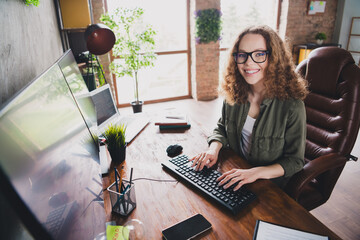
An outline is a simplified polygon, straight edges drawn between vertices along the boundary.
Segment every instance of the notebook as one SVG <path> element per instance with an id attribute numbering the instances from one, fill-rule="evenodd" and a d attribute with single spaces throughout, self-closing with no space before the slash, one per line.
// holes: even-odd
<path id="1" fill-rule="evenodd" d="M 109 124 L 125 124 L 126 128 L 125 141 L 126 143 L 130 143 L 141 131 L 149 122 L 149 118 L 145 114 L 141 113 L 137 113 L 132 115 L 121 116 L 117 108 L 113 97 L 111 91 L 109 84 L 106 84 L 90 92 L 90 94 L 95 106 L 97 118 L 98 131 L 98 135 L 101 136 L 101 135 Z"/>

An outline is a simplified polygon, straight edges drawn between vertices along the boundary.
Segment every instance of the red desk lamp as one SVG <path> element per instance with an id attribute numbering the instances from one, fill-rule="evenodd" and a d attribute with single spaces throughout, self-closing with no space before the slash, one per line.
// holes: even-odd
<path id="1" fill-rule="evenodd" d="M 97 23 L 99 24 L 93 24 L 88 26 L 84 34 L 87 47 L 89 51 L 88 59 L 88 63 L 90 63 L 90 66 L 88 64 L 87 77 L 90 72 L 90 68 L 94 74 L 94 67 L 92 59 L 92 55 L 94 55 L 98 65 L 100 66 L 100 64 L 97 56 L 105 54 L 111 50 L 114 45 L 116 40 L 115 35 L 110 28 L 103 24 Z M 100 68 L 106 84 L 107 82 L 103 70 Z"/>

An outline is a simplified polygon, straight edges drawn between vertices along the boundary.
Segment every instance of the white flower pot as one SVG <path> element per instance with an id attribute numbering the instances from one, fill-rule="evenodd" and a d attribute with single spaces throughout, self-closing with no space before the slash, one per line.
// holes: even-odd
<path id="1" fill-rule="evenodd" d="M 316 41 L 318 45 L 322 45 L 323 44 L 323 40 L 319 39 L 316 40 Z"/>

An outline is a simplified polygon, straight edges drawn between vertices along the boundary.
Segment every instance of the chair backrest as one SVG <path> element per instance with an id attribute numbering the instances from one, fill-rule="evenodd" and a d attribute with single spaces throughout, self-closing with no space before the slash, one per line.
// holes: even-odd
<path id="1" fill-rule="evenodd" d="M 304 101 L 305 103 L 307 118 L 307 135 L 305 155 L 305 161 L 307 162 L 330 153 L 337 153 L 342 156 L 348 156 L 351 152 L 356 140 L 359 128 L 360 120 L 360 69 L 354 64 L 354 60 L 349 52 L 343 49 L 336 47 L 321 47 L 312 51 L 307 59 L 301 62 L 296 69 L 309 83 L 309 87 L 310 93 Z M 341 167 L 339 167 L 318 176 L 313 182 L 314 186 L 327 201 L 345 164 Z"/>

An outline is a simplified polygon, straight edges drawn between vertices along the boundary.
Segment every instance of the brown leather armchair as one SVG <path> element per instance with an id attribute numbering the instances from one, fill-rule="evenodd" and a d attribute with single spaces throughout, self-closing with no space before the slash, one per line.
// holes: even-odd
<path id="1" fill-rule="evenodd" d="M 305 156 L 305 165 L 303 169 L 292 177 L 285 188 L 286 192 L 309 211 L 319 206 L 328 200 L 337 181 L 346 163 L 350 157 L 354 157 L 350 155 L 356 140 L 359 129 L 360 119 L 360 68 L 356 66 L 350 53 L 343 49 L 335 47 L 321 47 L 312 51 L 307 59 L 301 62 L 296 69 L 309 83 L 310 94 L 304 100 L 306 109 L 307 119 L 307 132 Z"/>

